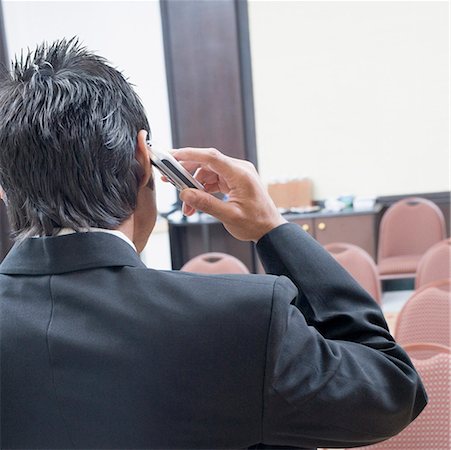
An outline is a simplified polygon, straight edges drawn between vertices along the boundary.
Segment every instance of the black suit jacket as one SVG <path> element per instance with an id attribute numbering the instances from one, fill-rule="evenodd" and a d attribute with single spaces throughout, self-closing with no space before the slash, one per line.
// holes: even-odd
<path id="1" fill-rule="evenodd" d="M 286 223 L 260 239 L 258 250 L 268 272 L 278 275 L 212 276 L 147 269 L 132 248 L 118 237 L 103 233 L 80 233 L 58 237 L 32 238 L 15 245 L 0 267 L 1 343 L 1 426 L 2 448 L 124 448 L 241 448 L 258 444 L 309 447 L 353 446 L 373 443 L 398 432 L 419 414 L 426 401 L 422 384 L 408 357 L 389 334 L 379 307 L 321 246 L 296 225 Z"/>

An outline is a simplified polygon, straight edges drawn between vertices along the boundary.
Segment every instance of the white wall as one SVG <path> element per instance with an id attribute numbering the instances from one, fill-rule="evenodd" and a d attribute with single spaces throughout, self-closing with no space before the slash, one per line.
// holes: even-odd
<path id="1" fill-rule="evenodd" d="M 142 100 L 150 122 L 153 137 L 162 147 L 170 148 L 172 144 L 160 14 L 159 2 L 156 0 L 134 1 L 31 1 L 3 0 L 7 43 L 10 59 L 23 48 L 32 48 L 44 41 L 50 42 L 63 37 L 69 38 L 77 35 L 88 48 L 105 57 L 125 74 L 134 85 L 135 89 Z M 157 232 L 151 239 L 143 254 L 143 261 L 155 268 L 170 268 L 168 239 L 166 235 L 159 237 Z M 159 206 L 165 210 L 175 199 L 175 191 L 171 186 L 158 182 L 157 189 Z M 158 227 L 164 234 L 165 227 Z"/>
<path id="2" fill-rule="evenodd" d="M 287 176 L 308 175 L 313 179 L 316 199 L 331 197 L 344 193 L 385 195 L 449 190 L 449 23 L 448 2 L 416 2 L 366 1 L 348 2 L 260 1 L 250 0 L 249 9 L 258 154 L 261 173 L 265 178 Z"/>

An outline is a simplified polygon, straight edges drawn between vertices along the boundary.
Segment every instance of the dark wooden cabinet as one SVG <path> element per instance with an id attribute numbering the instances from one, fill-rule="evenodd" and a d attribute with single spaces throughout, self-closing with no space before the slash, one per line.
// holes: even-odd
<path id="1" fill-rule="evenodd" d="M 188 218 L 183 217 L 179 210 L 168 216 L 168 223 L 170 242 L 172 269 L 178 270 L 190 259 L 202 253 L 209 252 L 221 252 L 233 255 L 242 261 L 248 268 L 252 272 L 256 272 L 256 255 L 253 243 L 240 241 L 232 237 L 220 222 L 208 215 L 204 214 L 196 214 L 195 216 Z"/>
<path id="2" fill-rule="evenodd" d="M 312 218 L 294 218 L 289 221 L 298 224 L 302 229 L 314 237 L 315 237 L 315 226 L 314 219 Z"/>
<path id="3" fill-rule="evenodd" d="M 251 272 L 262 273 L 263 271 L 256 254 L 254 244 L 236 240 L 225 230 L 222 224 L 212 217 L 204 214 L 200 214 L 188 219 L 183 217 L 179 211 L 168 216 L 169 231 L 171 247 L 172 269 L 179 269 L 190 259 L 199 254 L 211 251 L 229 253 L 243 261 Z M 355 211 L 351 209 L 336 213 L 328 212 L 321 212 L 305 214 L 290 214 L 285 216 L 289 221 L 297 224 L 319 241 L 322 245 L 333 242 L 345 242 L 357 245 L 365 250 L 375 259 L 377 244 L 377 230 L 379 218 L 380 206 L 376 205 L 374 209 L 367 211 Z"/>
<path id="4" fill-rule="evenodd" d="M 291 222 L 298 224 L 322 244 L 324 245 L 335 242 L 344 242 L 353 244 L 362 248 L 370 254 L 375 260 L 377 251 L 377 233 L 379 218 L 381 207 L 377 205 L 374 209 L 367 211 L 355 211 L 351 209 L 336 213 L 328 212 L 322 212 L 301 216 L 290 215 L 286 218 Z"/>

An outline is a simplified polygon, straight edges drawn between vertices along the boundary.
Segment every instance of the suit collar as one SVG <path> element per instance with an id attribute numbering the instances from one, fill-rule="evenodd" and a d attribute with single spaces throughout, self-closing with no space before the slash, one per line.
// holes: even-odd
<path id="1" fill-rule="evenodd" d="M 136 251 L 136 247 L 132 241 L 122 232 L 118 230 L 113 230 L 101 228 L 91 227 L 84 229 L 80 231 L 87 232 L 101 232 L 114 235 L 121 238 L 122 239 L 126 242 Z M 59 236 L 76 233 L 75 229 L 69 228 L 61 228 L 59 232 L 55 236 Z"/>
<path id="2" fill-rule="evenodd" d="M 15 244 L 0 266 L 0 273 L 8 274 L 51 275 L 102 267 L 120 267 L 124 266 L 145 267 L 138 255 L 129 244 L 118 237 L 107 233 L 98 232 L 94 233 L 77 233 L 54 237 L 28 238 L 21 242 Z"/>

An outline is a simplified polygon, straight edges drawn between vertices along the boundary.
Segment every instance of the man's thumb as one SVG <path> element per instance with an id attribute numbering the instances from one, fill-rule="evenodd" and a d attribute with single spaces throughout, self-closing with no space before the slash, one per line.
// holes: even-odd
<path id="1" fill-rule="evenodd" d="M 180 199 L 188 205 L 196 209 L 216 217 L 221 221 L 226 213 L 227 207 L 225 203 L 212 195 L 208 193 L 195 189 L 189 188 L 191 189 L 184 189 L 180 194 Z"/>

